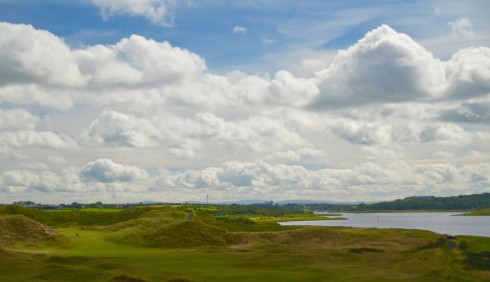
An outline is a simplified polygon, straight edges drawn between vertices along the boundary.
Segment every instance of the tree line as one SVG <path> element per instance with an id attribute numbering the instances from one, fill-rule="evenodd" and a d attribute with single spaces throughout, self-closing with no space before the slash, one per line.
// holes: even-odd
<path id="1" fill-rule="evenodd" d="M 490 193 L 483 193 L 481 194 L 464 195 L 447 197 L 409 197 L 388 202 L 384 202 L 369 204 L 363 203 L 352 207 L 348 210 L 355 212 L 370 211 L 382 211 L 405 210 L 478 210 L 490 207 Z"/>

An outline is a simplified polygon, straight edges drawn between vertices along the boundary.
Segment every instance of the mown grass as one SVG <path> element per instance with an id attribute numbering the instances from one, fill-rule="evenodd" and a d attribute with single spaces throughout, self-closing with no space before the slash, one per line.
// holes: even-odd
<path id="1" fill-rule="evenodd" d="M 437 244 L 443 236 L 426 231 L 414 230 L 333 227 L 282 227 L 267 218 L 253 220 L 236 217 L 232 219 L 244 221 L 230 223 L 225 220 L 218 220 L 202 212 L 193 211 L 191 220 L 187 209 L 162 207 L 150 210 L 137 217 L 111 225 L 88 229 L 82 226 L 59 227 L 55 230 L 67 241 L 56 245 L 19 245 L 15 248 L 0 250 L 0 265 L 1 281 L 173 281 L 264 281 L 490 281 L 490 272 L 479 269 L 468 268 L 466 252 L 490 252 L 490 238 L 472 237 L 458 237 L 455 243 L 466 242 L 466 251 L 459 248 L 450 248 L 445 244 Z"/>

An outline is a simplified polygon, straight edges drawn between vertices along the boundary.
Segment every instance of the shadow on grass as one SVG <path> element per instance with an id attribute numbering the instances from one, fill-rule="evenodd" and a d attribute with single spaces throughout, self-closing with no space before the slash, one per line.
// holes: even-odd
<path id="1" fill-rule="evenodd" d="M 135 278 L 125 275 L 118 275 L 120 276 L 116 276 L 111 279 L 110 282 L 145 282 L 147 281 L 139 278 Z"/>
<path id="2" fill-rule="evenodd" d="M 490 271 L 490 252 L 469 252 L 465 252 L 466 257 L 463 261 L 463 265 L 464 264 L 466 269 L 482 270 L 489 271 Z"/>
<path id="3" fill-rule="evenodd" d="M 380 253 L 384 253 L 384 251 L 380 249 L 370 248 L 353 248 L 349 250 L 350 253 L 361 254 L 365 253 L 363 252 Z"/>

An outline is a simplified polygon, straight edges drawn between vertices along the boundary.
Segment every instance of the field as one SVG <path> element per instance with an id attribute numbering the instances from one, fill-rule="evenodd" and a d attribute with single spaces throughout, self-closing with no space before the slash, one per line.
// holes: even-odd
<path id="1" fill-rule="evenodd" d="M 117 220 L 110 220 L 110 224 L 104 224 L 105 215 L 100 215 L 101 211 L 87 211 L 94 219 L 83 225 L 78 224 L 87 216 L 74 212 L 59 225 L 50 225 L 52 229 L 21 214 L 27 213 L 46 222 L 53 222 L 42 212 L 16 210 L 16 215 L 0 215 L 0 227 L 14 226 L 10 222 L 23 221 L 22 228 L 5 228 L 0 238 L 8 238 L 0 249 L 0 271 L 3 281 L 352 281 L 490 281 L 490 264 L 487 256 L 490 251 L 490 238 L 468 237 L 447 237 L 429 232 L 412 230 L 309 227 L 282 227 L 274 223 L 289 218 L 310 220 L 310 215 L 289 215 L 282 218 L 233 216 L 222 218 L 211 217 L 206 211 L 200 211 L 186 207 L 160 207 L 135 211 L 111 212 Z M 44 236 L 35 233 L 42 229 Z M 68 222 L 75 223 L 66 227 Z"/>

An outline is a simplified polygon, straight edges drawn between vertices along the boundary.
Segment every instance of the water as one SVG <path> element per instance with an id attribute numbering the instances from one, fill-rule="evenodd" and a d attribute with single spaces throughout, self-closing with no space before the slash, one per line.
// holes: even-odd
<path id="1" fill-rule="evenodd" d="M 362 214 L 344 213 L 340 216 L 348 219 L 346 220 L 329 220 L 307 221 L 302 221 L 280 222 L 281 225 L 301 225 L 324 226 L 340 226 L 355 227 L 378 228 L 395 228 L 412 229 L 429 230 L 440 234 L 457 235 L 468 235 L 490 237 L 490 216 L 454 216 L 462 213 L 455 213 L 446 212 L 442 213 L 366 213 Z"/>

